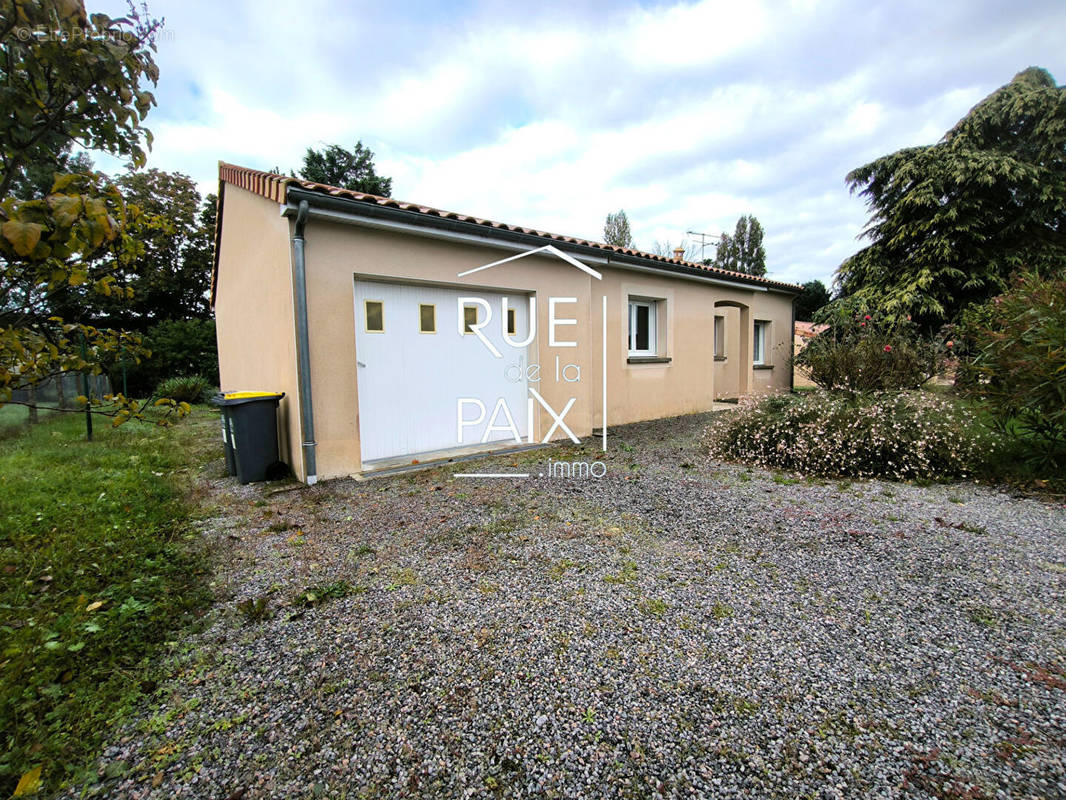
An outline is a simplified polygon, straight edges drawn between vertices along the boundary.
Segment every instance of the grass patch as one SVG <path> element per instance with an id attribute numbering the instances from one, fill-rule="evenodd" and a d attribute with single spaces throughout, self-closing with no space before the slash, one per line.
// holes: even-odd
<path id="1" fill-rule="evenodd" d="M 330 583 L 309 586 L 295 595 L 292 599 L 291 604 L 298 607 L 311 608 L 332 600 L 345 598 L 357 591 L 346 581 L 340 580 Z"/>
<path id="2" fill-rule="evenodd" d="M 626 584 L 634 582 L 637 578 L 638 570 L 636 563 L 632 561 L 624 562 L 617 573 L 606 575 L 603 579 L 605 582 L 615 584 Z"/>
<path id="3" fill-rule="evenodd" d="M 978 604 L 968 610 L 967 615 L 972 622 L 983 627 L 995 627 L 999 620 L 997 615 L 990 607 L 980 604 Z"/>
<path id="4" fill-rule="evenodd" d="M 0 405 L 0 440 L 20 435 L 27 425 L 29 418 L 29 408 L 23 405 L 13 404 Z M 38 422 L 43 422 L 48 418 L 57 413 L 54 408 L 44 405 L 38 405 Z"/>
<path id="5" fill-rule="evenodd" d="M 403 587 L 416 585 L 418 581 L 417 575 L 412 568 L 400 568 L 394 570 L 392 576 L 392 581 L 384 587 L 388 590 L 394 591 Z"/>
<path id="6" fill-rule="evenodd" d="M 663 617 L 668 607 L 667 603 L 661 599 L 655 598 L 650 599 L 641 599 L 637 604 L 638 609 L 645 615 L 659 618 Z"/>
<path id="7" fill-rule="evenodd" d="M 4 649 L 0 659 L 0 717 L 7 746 L 0 758 L 0 796 L 11 796 L 21 775 L 41 765 L 44 790 L 48 793 L 81 775 L 109 727 L 121 720 L 143 694 L 155 691 L 153 659 L 163 642 L 192 621 L 209 600 L 205 579 L 207 556 L 189 542 L 194 536 L 188 524 L 190 497 L 182 473 L 218 449 L 213 436 L 216 414 L 203 410 L 171 430 L 132 423 L 116 429 L 98 423 L 94 443 L 84 441 L 84 419 L 79 415 L 60 415 L 4 443 L 0 458 L 0 618 Z"/>
<path id="8" fill-rule="evenodd" d="M 734 612 L 732 607 L 726 604 L 717 601 L 711 608 L 711 613 L 714 618 L 719 620 L 728 618 L 732 616 Z"/>

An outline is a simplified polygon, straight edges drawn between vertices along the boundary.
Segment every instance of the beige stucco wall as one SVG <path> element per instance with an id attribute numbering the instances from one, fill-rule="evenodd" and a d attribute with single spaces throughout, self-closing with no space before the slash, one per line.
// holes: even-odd
<path id="1" fill-rule="evenodd" d="M 550 255 L 534 255 L 459 279 L 459 272 L 514 254 L 513 250 L 439 240 L 311 217 L 305 232 L 311 374 L 319 478 L 328 478 L 361 472 L 353 281 L 358 277 L 429 283 L 534 294 L 537 298 L 538 332 L 533 347 L 544 372 L 552 374 L 556 356 L 581 368 L 580 383 L 543 382 L 536 388 L 554 408 L 561 409 L 572 395 L 579 399 L 565 419 L 577 436 L 586 437 L 602 424 L 602 296 L 607 296 L 608 350 L 608 426 L 707 410 L 718 393 L 714 384 L 732 364 L 737 375 L 745 355 L 739 330 L 730 335 L 730 359 L 715 365 L 713 351 L 713 321 L 716 301 L 743 304 L 748 320 L 773 319 L 773 369 L 746 376 L 755 392 L 789 388 L 786 357 L 790 347 L 791 296 L 739 289 L 592 264 L 604 276 L 601 282 Z M 288 221 L 280 219 L 278 205 L 227 186 L 217 310 L 223 381 L 227 389 L 254 380 L 260 388 L 280 388 L 289 393 L 286 406 L 289 453 L 298 477 L 305 478 L 300 461 Z M 632 296 L 656 299 L 666 312 L 659 315 L 659 352 L 672 360 L 664 364 L 628 364 L 628 300 Z M 561 316 L 577 315 L 581 325 L 560 331 L 578 341 L 578 348 L 548 347 L 548 297 L 577 297 L 578 304 L 564 307 Z M 533 424 L 538 440 L 551 425 L 551 416 L 541 409 Z M 725 312 L 738 322 L 743 312 L 731 307 Z"/>
<path id="2" fill-rule="evenodd" d="M 787 330 L 791 313 L 791 297 L 782 294 L 729 288 L 714 284 L 606 267 L 602 286 L 592 286 L 594 293 L 606 292 L 608 298 L 609 371 L 608 376 L 608 424 L 618 424 L 706 411 L 717 396 L 735 396 L 741 379 L 740 370 L 752 368 L 745 359 L 740 328 L 741 311 L 735 307 L 714 307 L 717 302 L 731 302 L 748 306 L 750 319 L 773 319 L 773 370 L 760 370 L 752 382 L 757 393 L 789 388 L 789 373 L 778 364 L 786 359 L 775 355 L 787 351 L 790 343 L 779 341 L 781 330 Z M 652 298 L 665 303 L 665 342 L 659 341 L 659 354 L 672 359 L 666 364 L 630 364 L 627 360 L 627 310 L 630 297 Z M 713 343 L 715 314 L 726 316 L 726 362 L 715 362 Z M 729 395 L 723 395 L 714 384 L 720 378 L 732 387 Z"/>
<path id="3" fill-rule="evenodd" d="M 792 334 L 791 299 L 776 294 L 771 296 L 765 295 L 758 297 L 752 305 L 751 315 L 753 322 L 766 321 L 770 323 L 770 331 L 768 335 L 769 346 L 765 365 L 753 368 L 752 394 L 764 394 L 790 388 L 790 371 L 789 362 L 792 352 Z"/>
<path id="4" fill-rule="evenodd" d="M 234 186 L 226 185 L 215 306 L 221 387 L 223 391 L 285 391 L 279 410 L 279 440 L 282 459 L 291 465 L 298 476 L 304 477 L 300 447 L 295 339 L 290 260 L 289 223 L 280 216 L 277 204 Z"/>

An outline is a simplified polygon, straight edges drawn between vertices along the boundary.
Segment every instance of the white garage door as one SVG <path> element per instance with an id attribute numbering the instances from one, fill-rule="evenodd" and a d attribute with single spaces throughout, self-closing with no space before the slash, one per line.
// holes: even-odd
<path id="1" fill-rule="evenodd" d="M 356 346 L 361 449 L 363 464 L 381 459 L 418 456 L 461 447 L 514 439 L 512 432 L 497 429 L 513 423 L 521 437 L 527 437 L 527 347 L 516 348 L 505 339 L 509 327 L 511 340 L 523 342 L 528 334 L 529 299 L 525 294 L 506 295 L 473 290 L 356 280 L 355 287 Z M 486 301 L 492 314 L 482 332 L 503 356 L 497 359 L 476 335 L 458 333 L 458 319 L 475 313 L 459 309 L 460 297 L 478 297 Z M 475 398 L 485 405 L 484 419 L 479 424 L 459 426 L 457 416 L 459 398 Z M 475 403 L 464 404 L 463 420 L 476 420 L 481 412 Z M 511 320 L 502 319 L 501 298 L 507 296 Z M 477 322 L 486 322 L 486 308 L 476 307 Z M 501 398 L 507 410 L 494 412 Z"/>

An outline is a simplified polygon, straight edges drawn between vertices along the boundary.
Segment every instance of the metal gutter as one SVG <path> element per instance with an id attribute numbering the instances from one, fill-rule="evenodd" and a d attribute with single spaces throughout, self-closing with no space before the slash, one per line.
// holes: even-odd
<path id="1" fill-rule="evenodd" d="M 286 205 L 282 205 L 281 213 L 286 216 L 297 214 L 299 206 L 306 202 L 311 206 L 310 215 L 318 218 L 451 241 L 456 241 L 514 251 L 542 246 L 547 242 L 588 262 L 619 268 L 698 281 L 745 291 L 767 292 L 771 291 L 797 295 L 798 291 L 711 276 L 705 270 L 676 264 L 653 262 L 623 254 L 605 254 L 597 248 L 500 228 L 489 228 L 472 223 L 424 215 L 415 212 L 373 205 L 356 200 L 327 195 L 289 185 Z"/>
<path id="2" fill-rule="evenodd" d="M 308 326 L 304 233 L 310 210 L 308 200 L 301 200 L 297 208 L 294 230 L 292 238 L 294 300 L 297 344 L 297 363 L 303 459 L 307 485 L 313 485 L 317 482 L 316 445 L 314 438 L 314 426 Z"/>

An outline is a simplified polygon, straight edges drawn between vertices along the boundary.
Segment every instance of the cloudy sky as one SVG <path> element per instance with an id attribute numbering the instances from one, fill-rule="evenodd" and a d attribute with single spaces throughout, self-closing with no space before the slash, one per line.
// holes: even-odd
<path id="1" fill-rule="evenodd" d="M 730 232 L 740 214 L 754 213 L 764 225 L 770 274 L 785 281 L 828 280 L 841 260 L 856 250 L 866 211 L 860 198 L 850 196 L 843 179 L 848 170 L 901 147 L 934 142 L 975 103 L 1029 65 L 1041 65 L 1066 82 L 1066 2 L 834 2 L 830 1 L 646 3 L 596 2 L 378 2 L 226 0 L 149 0 L 150 12 L 167 20 L 158 55 L 161 77 L 148 125 L 156 136 L 150 166 L 185 172 L 213 192 L 219 159 L 261 169 L 298 167 L 305 147 L 361 140 L 376 153 L 379 172 L 392 178 L 395 198 L 599 241 L 607 211 L 626 210 L 639 248 L 694 239 L 685 231 Z M 88 0 L 88 9 L 122 13 L 124 2 Z"/>

